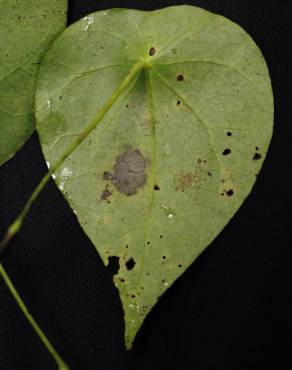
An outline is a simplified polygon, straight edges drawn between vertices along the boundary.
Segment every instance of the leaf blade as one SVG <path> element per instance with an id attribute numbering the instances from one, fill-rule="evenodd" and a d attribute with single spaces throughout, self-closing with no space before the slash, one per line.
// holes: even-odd
<path id="1" fill-rule="evenodd" d="M 54 44 L 42 63 L 38 84 L 37 105 L 38 129 L 44 153 L 48 161 L 54 163 L 76 134 L 80 134 L 87 123 L 128 72 L 129 66 L 141 59 L 149 64 L 132 82 L 115 103 L 102 122 L 69 158 L 56 175 L 56 182 L 76 214 L 79 221 L 106 264 L 111 256 L 119 258 L 120 270 L 114 278 L 125 311 L 126 345 L 130 347 L 138 329 L 158 298 L 213 240 L 233 216 L 251 190 L 269 144 L 273 125 L 273 99 L 268 71 L 264 60 L 256 45 L 240 27 L 222 17 L 188 6 L 179 6 L 152 12 L 121 10 L 102 11 L 88 16 L 68 29 Z"/>
<path id="2" fill-rule="evenodd" d="M 1 129 L 0 146 L 0 166 L 13 156 L 30 136 L 33 132 L 35 128 L 34 117 L 34 97 L 35 83 L 38 66 L 41 57 L 45 50 L 54 38 L 65 28 L 66 18 L 67 0 L 55 1 L 31 1 L 30 4 L 25 0 L 18 1 L 10 0 L 1 2 L 1 11 L 0 28 L 1 32 L 0 49 L 0 125 Z"/>

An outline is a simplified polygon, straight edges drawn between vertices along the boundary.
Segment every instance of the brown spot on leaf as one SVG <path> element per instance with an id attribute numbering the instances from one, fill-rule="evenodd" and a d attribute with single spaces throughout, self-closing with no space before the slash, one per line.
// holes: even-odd
<path id="1" fill-rule="evenodd" d="M 104 189 L 101 195 L 101 199 L 103 200 L 107 200 L 112 194 L 108 189 Z"/>
<path id="2" fill-rule="evenodd" d="M 201 185 L 201 184 L 203 177 L 203 173 L 202 169 L 198 168 L 195 172 L 182 172 L 177 175 L 174 177 L 175 191 L 178 191 L 185 192 L 191 188 L 192 188 L 197 190 Z"/>
<path id="3" fill-rule="evenodd" d="M 142 154 L 140 150 L 129 147 L 124 151 L 125 152 L 116 158 L 116 162 L 113 167 L 114 171 L 112 175 L 110 172 L 104 172 L 103 178 L 106 180 L 111 180 L 112 183 L 119 192 L 129 196 L 133 195 L 137 193 L 137 189 L 143 186 L 146 182 L 147 178 L 145 172 L 146 165 L 146 161 Z"/>
<path id="4" fill-rule="evenodd" d="M 114 177 L 113 176 L 110 172 L 106 171 L 104 171 L 103 178 L 105 180 L 110 180 Z"/>

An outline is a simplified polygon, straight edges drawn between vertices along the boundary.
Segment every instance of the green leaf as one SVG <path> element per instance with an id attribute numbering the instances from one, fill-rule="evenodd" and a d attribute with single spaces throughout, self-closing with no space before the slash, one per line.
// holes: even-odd
<path id="1" fill-rule="evenodd" d="M 44 57 L 39 74 L 37 94 L 37 125 L 43 150 L 49 165 L 56 162 L 79 135 L 83 133 L 89 122 L 98 122 L 97 116 L 110 107 L 104 117 L 54 175 L 55 181 L 76 214 L 81 225 L 98 251 L 105 264 L 117 257 L 120 267 L 113 280 L 119 291 L 125 314 L 125 337 L 129 348 L 144 319 L 159 298 L 211 242 L 231 219 L 251 190 L 265 157 L 272 134 L 273 118 L 273 98 L 269 74 L 263 57 L 252 39 L 237 25 L 222 17 L 191 6 L 178 6 L 150 12 L 115 9 L 91 14 L 67 29 L 56 41 Z"/>
<path id="2" fill-rule="evenodd" d="M 0 7 L 1 11 L 0 18 L 0 108 L 0 165 L 12 157 L 15 153 L 20 148 L 33 132 L 35 128 L 34 113 L 34 99 L 36 75 L 41 56 L 52 41 L 65 27 L 66 22 L 67 0 L 0 0 Z"/>

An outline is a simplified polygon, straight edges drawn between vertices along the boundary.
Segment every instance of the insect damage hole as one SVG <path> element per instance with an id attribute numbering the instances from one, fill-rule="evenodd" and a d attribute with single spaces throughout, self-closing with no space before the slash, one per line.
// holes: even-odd
<path id="1" fill-rule="evenodd" d="M 149 51 L 149 55 L 151 56 L 155 55 L 156 51 L 157 50 L 153 47 L 151 47 Z"/>
<path id="2" fill-rule="evenodd" d="M 132 258 L 130 258 L 126 261 L 125 265 L 128 271 L 132 270 L 135 266 L 136 264 L 135 260 L 131 257 Z"/>
<path id="3" fill-rule="evenodd" d="M 159 185 L 155 184 L 154 186 L 154 190 L 159 191 L 160 189 Z"/>
<path id="4" fill-rule="evenodd" d="M 222 153 L 222 155 L 226 156 L 227 155 L 231 154 L 231 150 L 228 148 L 226 148 Z"/>
<path id="5" fill-rule="evenodd" d="M 257 153 L 255 153 L 253 157 L 253 160 L 257 160 L 261 159 L 261 154 Z"/>
<path id="6" fill-rule="evenodd" d="M 113 276 L 117 274 L 118 274 L 120 266 L 119 261 L 119 257 L 115 256 L 111 256 L 109 257 L 108 258 L 108 263 L 107 268 L 108 270 L 111 274 Z"/>
<path id="7" fill-rule="evenodd" d="M 227 196 L 232 196 L 234 193 L 235 192 L 231 189 L 226 192 Z"/>
<path id="8" fill-rule="evenodd" d="M 183 74 L 179 74 L 177 77 L 177 81 L 181 82 L 184 81 L 184 75 Z"/>

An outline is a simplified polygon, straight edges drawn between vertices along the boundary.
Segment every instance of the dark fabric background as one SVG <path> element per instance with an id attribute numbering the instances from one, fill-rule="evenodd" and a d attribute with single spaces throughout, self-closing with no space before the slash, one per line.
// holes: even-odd
<path id="1" fill-rule="evenodd" d="M 34 206 L 21 232 L 4 258 L 4 264 L 31 311 L 58 350 L 73 370 L 234 370 L 287 369 L 292 368 L 289 353 L 291 342 L 291 245 L 288 240 L 291 215 L 287 212 L 291 160 L 292 88 L 291 50 L 292 38 L 292 1 L 268 0 L 194 0 L 185 2 L 219 13 L 240 24 L 255 40 L 265 55 L 271 74 L 275 97 L 275 130 L 270 150 L 253 191 L 236 216 L 215 241 L 161 299 L 147 319 L 130 354 L 125 351 L 123 341 L 123 316 L 118 294 L 111 281 L 111 275 L 103 266 L 100 259 L 53 182 L 49 183 Z M 54 363 L 20 312 L 4 284 L 0 280 L 0 370 L 55 370 Z M 0 169 L 0 228 L 1 236 L 47 169 L 35 134 L 18 154 Z M 152 9 L 183 3 L 178 1 L 135 0 L 131 1 L 69 0 L 69 24 L 92 11 L 114 7 Z"/>

